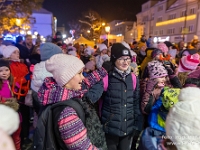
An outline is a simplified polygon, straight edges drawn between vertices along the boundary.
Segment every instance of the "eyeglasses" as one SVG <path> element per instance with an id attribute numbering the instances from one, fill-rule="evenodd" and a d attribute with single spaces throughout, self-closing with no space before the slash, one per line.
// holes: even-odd
<path id="1" fill-rule="evenodd" d="M 120 58 L 117 60 L 121 63 L 124 63 L 125 61 L 129 63 L 131 62 L 131 58 L 126 58 L 122 59 L 124 58 Z"/>

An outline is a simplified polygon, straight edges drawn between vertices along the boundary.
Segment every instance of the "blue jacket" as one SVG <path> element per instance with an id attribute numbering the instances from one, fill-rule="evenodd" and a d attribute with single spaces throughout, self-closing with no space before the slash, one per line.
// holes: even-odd
<path id="1" fill-rule="evenodd" d="M 162 101 L 160 96 L 159 99 L 156 101 L 151 110 L 151 112 L 148 117 L 148 122 L 150 127 L 157 130 L 164 132 L 165 132 L 165 128 L 159 125 L 158 122 L 158 113 L 161 117 L 161 119 L 162 117 L 164 121 L 166 118 L 166 114 L 165 112 L 167 111 L 161 111 L 162 105 Z"/>
<path id="2" fill-rule="evenodd" d="M 140 104 L 139 87 L 139 82 L 137 78 L 136 88 L 134 91 L 133 87 L 132 78 L 131 74 L 127 75 L 125 79 L 126 80 L 122 79 L 121 75 L 115 70 L 114 70 L 109 73 L 108 78 L 108 88 L 105 94 L 105 96 L 103 100 L 102 115 L 102 120 L 103 128 L 106 134 L 109 134 L 121 137 L 128 135 L 133 133 L 134 130 L 138 130 L 141 131 L 143 127 L 143 117 L 142 117 L 139 105 Z"/>

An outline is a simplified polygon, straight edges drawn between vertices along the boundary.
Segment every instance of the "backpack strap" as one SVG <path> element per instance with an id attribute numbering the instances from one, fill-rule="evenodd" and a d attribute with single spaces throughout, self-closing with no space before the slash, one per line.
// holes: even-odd
<path id="1" fill-rule="evenodd" d="M 65 108 L 68 106 L 73 108 L 76 112 L 78 116 L 82 121 L 84 124 L 85 126 L 85 115 L 82 105 L 77 101 L 82 101 L 79 99 L 69 99 L 71 100 L 66 100 L 62 102 L 57 103 L 52 106 L 53 114 L 55 113 L 56 116 L 56 114 L 60 115 L 60 114 L 64 109 Z"/>
<path id="2" fill-rule="evenodd" d="M 136 75 L 133 73 L 131 73 L 132 79 L 133 83 L 132 81 L 133 85 L 133 89 L 135 90 L 136 88 L 136 83 L 137 85 L 136 81 L 137 83 Z"/>
<path id="3" fill-rule="evenodd" d="M 104 92 L 105 91 L 107 91 L 108 87 L 108 75 L 106 75 L 103 79 Z M 133 73 L 131 73 L 133 83 L 133 87 L 134 91 L 136 88 L 136 84 L 137 80 L 136 79 L 136 75 Z"/>
<path id="4" fill-rule="evenodd" d="M 108 85 L 108 73 L 103 79 L 104 92 L 105 91 L 107 91 Z"/>

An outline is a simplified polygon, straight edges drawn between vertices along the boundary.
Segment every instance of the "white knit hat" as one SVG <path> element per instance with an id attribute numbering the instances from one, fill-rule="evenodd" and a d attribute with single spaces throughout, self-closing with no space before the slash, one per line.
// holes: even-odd
<path id="1" fill-rule="evenodd" d="M 127 48 L 130 50 L 132 48 L 130 48 L 129 44 L 124 41 L 120 42 Z"/>
<path id="2" fill-rule="evenodd" d="M 7 106 L 0 104 L 0 112 L 1 116 L 0 121 L 0 129 L 1 129 L 6 132 L 6 133 L 10 135 L 16 131 L 18 129 L 20 121 L 19 122 L 19 117 L 18 113 L 14 111 L 15 110 Z"/>
<path id="3" fill-rule="evenodd" d="M 19 52 L 19 49 L 17 47 L 9 45 L 10 46 L 6 46 L 2 51 L 2 53 L 5 58 L 9 58 L 14 51 L 18 50 Z"/>
<path id="4" fill-rule="evenodd" d="M 13 142 L 12 138 L 9 136 L 11 135 L 9 135 L 4 131 L 2 130 L 4 129 L 0 129 L 0 150 L 16 150 L 16 149 Z"/>
<path id="5" fill-rule="evenodd" d="M 169 112 L 166 121 L 166 132 L 167 136 L 171 139 L 172 142 L 176 143 L 176 146 L 178 150 L 199 150 L 200 148 L 200 142 L 199 144 L 200 138 L 200 110 L 199 112 L 200 106 L 200 98 L 199 100 L 200 94 L 200 89 L 198 88 L 192 87 L 189 87 L 181 89 L 179 97 L 179 102 L 172 107 Z M 193 141 L 193 145 L 192 145 L 191 141 Z"/>
<path id="6" fill-rule="evenodd" d="M 76 57 L 75 57 L 71 55 L 61 54 L 57 54 L 53 56 L 50 59 L 45 62 L 46 70 L 53 74 L 53 78 L 55 79 L 59 86 L 63 86 L 67 83 L 80 71 L 84 68 L 84 65 L 82 61 Z"/>
<path id="7" fill-rule="evenodd" d="M 102 50 L 107 49 L 107 46 L 104 44 L 99 44 L 98 47 L 100 51 L 104 51 Z"/>

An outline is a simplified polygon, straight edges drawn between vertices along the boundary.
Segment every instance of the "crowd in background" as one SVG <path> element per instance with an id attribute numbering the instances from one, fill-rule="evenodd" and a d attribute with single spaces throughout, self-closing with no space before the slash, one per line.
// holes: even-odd
<path id="1" fill-rule="evenodd" d="M 199 127 L 200 119 L 200 115 L 198 110 L 200 105 L 199 99 L 200 75 L 200 70 L 199 66 L 200 60 L 200 42 L 195 35 L 191 42 L 185 43 L 183 40 L 176 44 L 167 41 L 158 43 L 153 43 L 152 36 L 147 39 L 144 34 L 139 41 L 115 43 L 109 43 L 105 41 L 92 47 L 86 44 L 72 43 L 64 43 L 61 34 L 57 33 L 51 42 L 42 43 L 39 34 L 34 46 L 31 35 L 26 35 L 24 40 L 22 36 L 17 37 L 16 42 L 11 45 L 3 46 L 3 38 L 0 38 L 0 104 L 11 107 L 13 111 L 9 115 L 15 115 L 13 121 L 10 116 L 4 113 L 5 118 L 8 116 L 7 122 L 0 118 L 0 135 L 1 133 L 1 128 L 5 128 L 4 122 L 9 124 L 6 129 L 7 134 L 11 135 L 16 150 L 22 150 L 31 146 L 33 141 L 30 136 L 30 132 L 36 128 L 39 115 L 43 106 L 50 105 L 61 102 L 65 99 L 80 98 L 86 98 L 94 105 L 96 116 L 88 115 L 92 121 L 91 126 L 96 125 L 98 132 L 84 124 L 74 110 L 69 107 L 65 107 L 58 118 L 58 130 L 60 138 L 58 143 L 65 146 L 69 149 L 92 149 L 127 150 L 131 149 L 148 150 L 167 150 L 176 149 L 185 150 L 200 149 L 199 139 L 200 133 Z M 31 106 L 27 105 L 25 101 L 30 90 L 33 101 Z M 79 74 L 84 75 L 76 77 L 78 81 L 70 82 Z M 75 138 L 76 133 L 81 138 L 82 142 Z M 70 114 L 75 114 L 75 116 L 67 116 Z M 79 85 L 82 85 L 81 91 Z M 173 142 L 177 144 L 168 144 Z M 189 143 L 193 140 L 193 144 Z"/>

